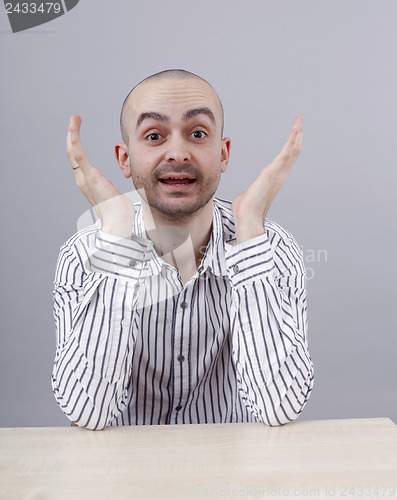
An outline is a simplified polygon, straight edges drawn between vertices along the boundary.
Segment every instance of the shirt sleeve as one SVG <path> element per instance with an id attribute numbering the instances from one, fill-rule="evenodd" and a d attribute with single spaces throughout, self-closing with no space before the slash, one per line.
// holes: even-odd
<path id="1" fill-rule="evenodd" d="M 132 362 L 133 340 L 131 332 L 134 308 L 142 270 L 146 265 L 146 242 L 143 238 L 123 239 L 98 231 L 87 231 L 70 240 L 62 247 L 58 260 L 53 294 L 54 300 L 54 315 L 57 333 L 57 346 L 52 378 L 52 386 L 56 400 L 67 417 L 79 426 L 95 429 L 101 429 L 108 425 L 114 417 L 122 411 L 127 402 L 127 394 Z"/>
<path id="2" fill-rule="evenodd" d="M 231 313 L 233 348 L 233 354 L 237 368 L 239 389 L 247 407 L 258 420 L 272 426 L 284 424 L 297 418 L 307 401 L 313 386 L 313 366 L 308 349 L 307 338 L 307 318 L 305 276 L 302 254 L 292 236 L 277 226 L 272 222 L 272 229 L 267 229 L 265 234 L 234 246 L 226 244 L 226 261 L 230 280 L 232 284 L 232 309 Z"/>

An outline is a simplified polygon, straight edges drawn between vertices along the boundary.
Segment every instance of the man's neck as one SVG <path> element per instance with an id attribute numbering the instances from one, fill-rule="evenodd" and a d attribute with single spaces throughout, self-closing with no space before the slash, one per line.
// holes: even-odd
<path id="1" fill-rule="evenodd" d="M 178 269 L 183 283 L 186 283 L 196 272 L 204 255 L 211 234 L 213 217 L 213 200 L 211 199 L 205 206 L 193 215 L 188 218 L 178 220 L 168 218 L 163 214 L 157 210 L 150 208 L 146 203 L 142 202 L 144 226 L 149 237 L 153 242 L 156 252 L 168 263 Z"/>

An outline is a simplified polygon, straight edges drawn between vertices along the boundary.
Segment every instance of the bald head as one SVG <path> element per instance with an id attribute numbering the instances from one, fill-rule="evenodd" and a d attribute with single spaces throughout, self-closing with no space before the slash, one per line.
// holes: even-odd
<path id="1" fill-rule="evenodd" d="M 162 82 L 165 83 L 168 81 L 181 81 L 186 80 L 186 87 L 191 82 L 195 81 L 207 87 L 214 95 L 218 113 L 216 114 L 220 115 L 222 133 L 223 133 L 224 113 L 222 104 L 217 94 L 213 88 L 207 81 L 195 74 L 181 69 L 170 69 L 152 75 L 144 79 L 131 90 L 125 99 L 121 110 L 120 121 L 120 125 L 121 133 L 124 143 L 128 145 L 128 124 L 132 110 L 134 106 L 134 97 L 140 94 L 142 89 L 143 90 L 152 84 L 150 90 L 154 92 L 156 88 L 160 89 Z"/>

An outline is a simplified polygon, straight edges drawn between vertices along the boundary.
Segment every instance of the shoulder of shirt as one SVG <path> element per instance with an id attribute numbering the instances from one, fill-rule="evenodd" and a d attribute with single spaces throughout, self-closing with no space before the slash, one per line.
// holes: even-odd
<path id="1" fill-rule="evenodd" d="M 62 245 L 61 249 L 68 248 L 75 246 L 78 242 L 84 239 L 86 239 L 86 237 L 99 232 L 101 228 L 101 221 L 97 220 L 94 224 L 86 227 L 78 231 L 72 236 Z"/>
<path id="2" fill-rule="evenodd" d="M 276 245 L 282 242 L 288 246 L 297 244 L 292 234 L 273 221 L 266 218 L 265 223 L 265 227 L 271 244 Z M 228 200 L 218 198 L 214 198 L 214 203 L 218 209 L 222 218 L 224 232 L 229 233 L 231 239 L 235 237 L 235 228 L 231 206 L 232 202 Z"/>

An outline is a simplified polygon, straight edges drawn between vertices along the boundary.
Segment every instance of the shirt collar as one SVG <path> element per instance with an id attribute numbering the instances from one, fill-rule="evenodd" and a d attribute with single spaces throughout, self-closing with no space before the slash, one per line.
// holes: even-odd
<path id="1" fill-rule="evenodd" d="M 215 276 L 227 276 L 227 270 L 225 252 L 225 242 L 231 238 L 231 235 L 224 233 L 224 223 L 220 208 L 214 198 L 213 211 L 213 221 L 211 235 L 203 258 L 200 266 L 204 272 L 209 267 Z M 135 206 L 136 210 L 134 223 L 135 233 L 138 236 L 150 242 L 146 247 L 145 256 L 145 260 L 147 263 L 147 271 L 153 275 L 159 274 L 165 262 L 156 252 L 153 244 L 149 238 L 144 226 L 143 217 L 142 205 L 138 202 Z"/>
<path id="2" fill-rule="evenodd" d="M 225 252 L 225 237 L 222 216 L 219 207 L 214 199 L 213 214 L 213 221 L 212 230 L 209 242 L 201 264 L 204 271 L 208 266 L 212 271 L 215 276 L 223 276 L 227 275 L 227 270 Z"/>

